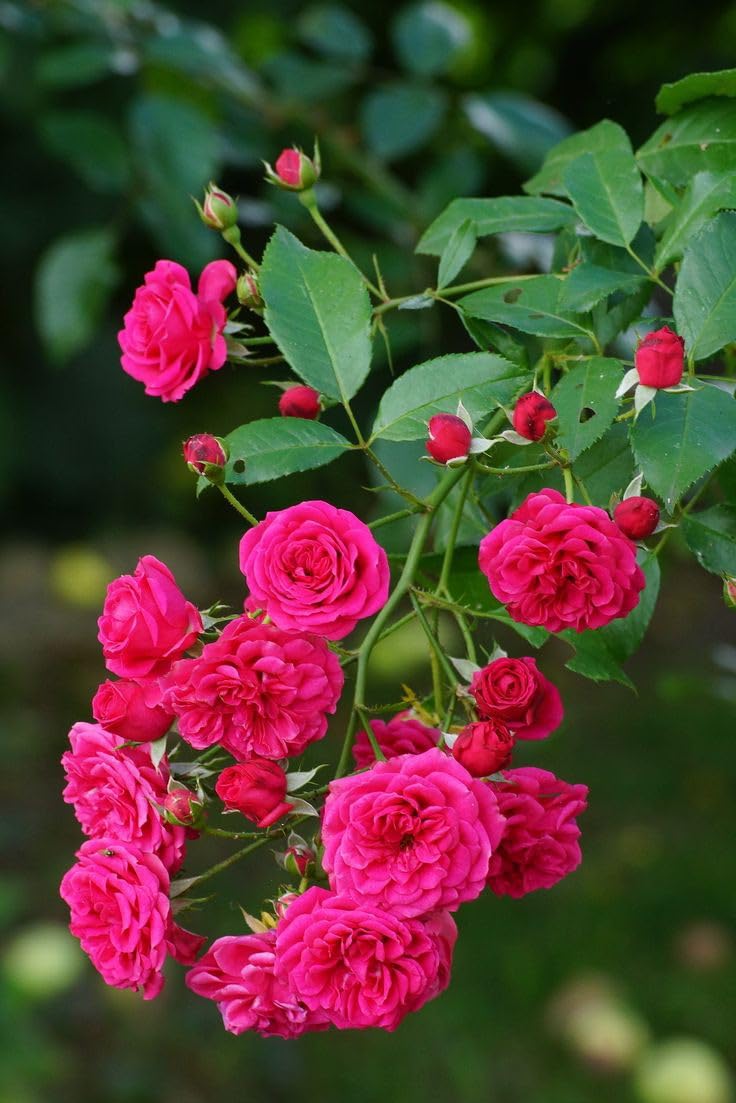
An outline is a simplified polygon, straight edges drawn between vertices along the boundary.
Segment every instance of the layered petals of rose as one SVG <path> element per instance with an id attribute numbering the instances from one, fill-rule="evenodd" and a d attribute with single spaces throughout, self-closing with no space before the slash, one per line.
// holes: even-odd
<path id="1" fill-rule="evenodd" d="M 264 1037 L 277 1036 L 288 1039 L 296 1037 L 308 1030 L 325 1029 L 329 1024 L 325 1014 L 309 1010 L 292 992 L 287 984 L 275 976 L 275 955 L 276 931 L 270 930 L 262 933 L 219 938 L 187 974 L 186 983 L 193 992 L 216 1003 L 226 1030 L 235 1035 L 252 1030 Z"/>
<path id="2" fill-rule="evenodd" d="M 386 759 L 394 758 L 404 754 L 418 754 L 438 745 L 441 735 L 440 730 L 426 725 L 413 716 L 408 709 L 395 715 L 387 722 L 380 719 L 371 720 L 371 727 L 375 737 Z M 361 730 L 356 736 L 352 751 L 356 767 L 362 769 L 375 763 L 375 754 L 366 732 Z"/>
<path id="3" fill-rule="evenodd" d="M 350 511 L 337 508 L 324 501 L 307 501 L 283 510 L 269 513 L 263 521 L 244 535 L 240 545 L 240 566 L 249 587 L 251 601 L 265 610 L 274 623 L 285 630 L 311 632 L 331 640 L 341 639 L 352 631 L 360 620 L 377 612 L 386 603 L 390 579 L 387 556 L 366 525 Z"/>
<path id="4" fill-rule="evenodd" d="M 479 564 L 495 597 L 506 605 L 512 618 L 518 622 L 556 632 L 569 628 L 578 631 L 602 627 L 617 618 L 626 616 L 638 603 L 646 578 L 637 563 L 635 545 L 621 533 L 605 511 L 599 507 L 568 504 L 560 493 L 550 488 L 530 495 L 512 515 L 494 528 L 480 543 Z"/>
<path id="5" fill-rule="evenodd" d="M 155 807 L 162 806 L 168 792 L 169 770 L 165 756 L 154 768 L 149 746 L 122 746 L 119 736 L 105 730 L 100 725 L 81 722 L 74 725 L 69 735 L 71 749 L 61 757 L 66 779 L 63 800 L 71 804 L 84 833 L 89 836 L 105 836 L 134 844 L 143 851 L 155 854 L 171 873 L 182 864 L 185 850 L 185 828 L 167 823 Z"/>
<path id="6" fill-rule="evenodd" d="M 64 875 L 59 892 L 71 910 L 70 930 L 107 984 L 117 988 L 140 990 L 146 1000 L 158 995 L 164 983 L 162 971 L 168 954 L 184 965 L 192 965 L 205 939 L 181 928 L 173 921 L 169 897 L 170 884 L 167 870 L 156 856 L 130 843 L 104 837 L 88 840 L 77 853 L 77 863 Z"/>
<path id="7" fill-rule="evenodd" d="M 502 657 L 493 661 L 474 675 L 470 687 L 481 717 L 501 719 L 517 739 L 542 739 L 558 728 L 562 721 L 564 713 L 561 697 L 556 687 L 541 674 L 533 657 L 514 658 Z"/>
<path id="8" fill-rule="evenodd" d="M 488 875 L 488 886 L 496 894 L 519 898 L 537 889 L 550 888 L 578 867 L 582 859 L 579 841 L 581 832 L 575 819 L 587 808 L 588 788 L 584 785 L 567 783 L 548 771 L 531 766 L 504 771 L 505 782 L 490 782 L 506 821 L 506 828 L 501 842 L 491 859 Z"/>
<path id="9" fill-rule="evenodd" d="M 452 953 L 457 933 L 454 922 L 446 912 L 436 913 L 427 920 L 407 919 L 381 909 L 314 886 L 290 903 L 276 930 L 276 973 L 314 1014 L 322 1014 L 339 1029 L 381 1028 L 392 1032 L 409 1012 L 415 1011 L 446 988 L 450 974 Z"/>
<path id="10" fill-rule="evenodd" d="M 436 748 L 417 755 L 405 755 L 375 764 L 370 771 L 333 781 L 325 804 L 322 834 L 324 849 L 323 864 L 334 890 L 355 900 L 383 908 L 400 917 L 419 916 L 439 908 L 455 911 L 461 903 L 477 898 L 485 883 L 490 858 L 503 833 L 503 820 L 492 792 L 486 784 L 473 778 L 464 767 Z"/>
<path id="11" fill-rule="evenodd" d="M 168 677 L 167 703 L 178 718 L 179 734 L 197 750 L 219 743 L 241 762 L 255 757 L 278 759 L 300 754 L 307 746 L 326 735 L 328 714 L 334 713 L 345 679 L 337 658 L 320 638 L 302 633 L 290 633 L 246 615 L 228 623 L 218 640 L 205 646 L 200 657 L 179 662 Z"/>
<path id="12" fill-rule="evenodd" d="M 159 260 L 152 271 L 145 275 L 144 284 L 137 289 L 132 306 L 124 318 L 124 327 L 117 336 L 122 353 L 121 364 L 126 373 L 145 385 L 145 393 L 168 402 L 178 401 L 205 375 L 222 367 L 228 355 L 223 331 L 228 317 L 222 301 L 235 289 L 237 273 L 230 261 L 220 260 L 211 262 L 202 270 L 196 294 L 192 289 L 189 275 L 185 268 L 173 261 Z"/>

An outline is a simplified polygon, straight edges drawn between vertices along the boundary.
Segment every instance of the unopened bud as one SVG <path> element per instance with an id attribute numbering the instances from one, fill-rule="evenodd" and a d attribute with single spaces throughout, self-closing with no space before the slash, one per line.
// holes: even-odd
<path id="1" fill-rule="evenodd" d="M 736 608 L 736 578 L 728 576 L 724 578 L 723 592 L 724 600 L 727 606 L 731 608 Z"/>
<path id="2" fill-rule="evenodd" d="M 316 390 L 308 386 L 297 385 L 286 390 L 281 396 L 278 403 L 279 412 L 283 416 L 294 417 L 312 420 L 317 418 L 321 412 L 320 397 Z"/>
<path id="3" fill-rule="evenodd" d="M 613 516 L 615 523 L 621 532 L 631 540 L 641 540 L 651 535 L 658 526 L 660 515 L 659 507 L 655 501 L 647 497 L 641 496 L 632 496 L 623 500 L 616 505 Z"/>
<path id="4" fill-rule="evenodd" d="M 426 450 L 436 462 L 446 464 L 452 461 L 464 460 L 468 456 L 471 444 L 472 436 L 471 430 L 461 417 L 450 414 L 438 414 L 429 419 L 428 425 L 429 434 L 426 443 Z"/>
<path id="5" fill-rule="evenodd" d="M 532 391 L 523 395 L 518 399 L 514 408 L 512 419 L 513 427 L 518 434 L 528 440 L 539 441 L 544 437 L 546 430 L 546 422 L 555 418 L 557 414 L 555 407 L 542 393 Z"/>
<path id="6" fill-rule="evenodd" d="M 221 440 L 209 434 L 198 434 L 189 438 L 183 445 L 183 456 L 190 470 L 197 475 L 203 475 L 212 482 L 222 482 L 223 470 L 228 458 L 226 448 Z"/>
<path id="7" fill-rule="evenodd" d="M 284 854 L 283 866 L 286 871 L 295 876 L 306 877 L 310 865 L 314 863 L 316 857 L 314 851 L 307 847 L 301 846 L 290 846 Z"/>
<path id="8" fill-rule="evenodd" d="M 225 230 L 236 224 L 238 216 L 237 206 L 233 198 L 215 184 L 211 182 L 205 192 L 203 204 L 196 204 L 201 219 L 208 227 L 221 231 Z"/>
<path id="9" fill-rule="evenodd" d="M 255 273 L 251 271 L 245 271 L 238 279 L 236 287 L 236 293 L 239 303 L 250 310 L 260 311 L 264 305 L 259 286 L 257 277 Z"/>
<path id="10" fill-rule="evenodd" d="M 296 191 L 304 191 L 313 187 L 320 176 L 320 167 L 318 151 L 315 151 L 314 160 L 310 158 L 297 148 L 283 149 L 276 161 L 274 169 L 266 163 L 267 177 L 269 182 L 287 190 Z"/>
<path id="11" fill-rule="evenodd" d="M 504 723 L 494 719 L 488 719 L 469 724 L 461 732 L 452 745 L 452 755 L 473 777 L 486 777 L 506 767 L 510 761 L 514 743 L 514 737 Z"/>
<path id="12" fill-rule="evenodd" d="M 195 794 L 185 788 L 175 788 L 168 792 L 163 801 L 164 815 L 167 822 L 180 826 L 195 827 L 202 823 L 204 816 L 204 809 L 202 803 Z"/>

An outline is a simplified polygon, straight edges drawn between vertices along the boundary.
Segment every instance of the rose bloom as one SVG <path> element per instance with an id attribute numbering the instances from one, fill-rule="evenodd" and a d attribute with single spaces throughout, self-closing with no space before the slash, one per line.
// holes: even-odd
<path id="1" fill-rule="evenodd" d="M 181 265 L 167 260 L 159 260 L 152 271 L 145 275 L 144 284 L 137 289 L 132 306 L 124 318 L 124 327 L 117 336 L 122 352 L 121 364 L 126 373 L 145 385 L 145 393 L 172 402 L 178 401 L 205 375 L 222 367 L 227 357 L 226 343 L 223 331 L 228 317 L 222 301 L 235 289 L 237 276 L 235 268 L 229 261 L 219 260 L 209 263 L 201 273 L 196 294 L 192 290 L 189 275 Z"/>
<path id="2" fill-rule="evenodd" d="M 324 808 L 322 835 L 324 849 L 323 864 L 334 890 L 361 902 L 387 909 L 399 917 L 418 916 L 439 908 L 454 910 L 463 902 L 477 898 L 485 882 L 490 856 L 501 836 L 504 822 L 489 786 L 473 778 L 464 767 L 436 748 L 417 755 L 406 755 L 376 764 L 367 772 L 332 781 Z"/>
<path id="3" fill-rule="evenodd" d="M 102 614 L 98 621 L 98 635 L 108 669 L 124 678 L 144 678 L 164 673 L 195 641 L 204 627 L 197 607 L 186 600 L 168 567 L 151 554 L 139 559 L 134 575 L 122 575 L 108 586 Z"/>
<path id="4" fill-rule="evenodd" d="M 447 986 L 457 931 L 449 914 L 438 912 L 427 921 L 402 918 L 396 914 L 313 886 L 289 905 L 276 930 L 276 974 L 313 1013 L 322 1014 L 339 1029 L 364 1029 L 374 1027 L 393 1032 L 407 1013 L 415 1011 Z"/>
<path id="5" fill-rule="evenodd" d="M 452 747 L 453 756 L 474 778 L 485 777 L 496 772 L 509 764 L 514 746 L 514 737 L 504 723 L 496 718 L 473 722 L 466 726 L 459 734 Z"/>
<path id="6" fill-rule="evenodd" d="M 494 660 L 474 675 L 469 687 L 481 716 L 501 719 L 513 732 L 517 739 L 543 739 L 560 726 L 564 713 L 561 698 L 558 689 L 542 675 L 534 658 L 524 657 L 519 659 L 503 657 Z"/>
<path id="7" fill-rule="evenodd" d="M 253 759 L 226 768 L 220 773 L 214 789 L 228 809 L 237 811 L 261 828 L 269 827 L 290 811 L 294 806 L 286 801 L 287 779 L 284 771 L 277 763 L 263 759 Z"/>
<path id="8" fill-rule="evenodd" d="M 635 352 L 635 366 L 641 385 L 658 389 L 675 386 L 680 383 L 684 368 L 684 339 L 673 332 L 670 328 L 665 326 L 658 330 L 650 333 L 642 340 Z"/>
<path id="9" fill-rule="evenodd" d="M 181 737 L 198 749 L 219 743 L 240 761 L 255 757 L 278 759 L 300 754 L 308 745 L 326 735 L 328 714 L 334 713 L 345 679 L 337 658 L 318 637 L 287 632 L 246 615 L 228 623 L 218 640 L 205 646 L 200 657 L 179 662 L 168 677 L 167 703 L 178 717 Z"/>
<path id="10" fill-rule="evenodd" d="M 540 441 L 544 435 L 546 430 L 546 422 L 555 418 L 557 414 L 555 407 L 544 395 L 536 391 L 532 391 L 520 396 L 515 405 L 512 420 L 515 431 L 521 436 L 530 441 Z"/>
<path id="11" fill-rule="evenodd" d="M 74 725 L 69 734 L 71 749 L 61 757 L 67 783 L 62 796 L 66 803 L 71 804 L 84 833 L 90 836 L 106 836 L 134 844 L 144 851 L 155 853 L 170 872 L 178 869 L 183 860 L 185 848 L 185 828 L 166 823 L 154 805 L 163 806 L 170 777 L 166 757 L 154 768 L 148 747 L 120 746 L 120 738 L 97 725 L 81 722 Z"/>
<path id="12" fill-rule="evenodd" d="M 162 687 L 158 679 L 138 681 L 121 679 L 116 681 L 107 680 L 99 686 L 91 705 L 93 716 L 105 729 L 119 737 L 118 741 L 143 743 L 156 741 L 168 731 L 173 720 L 173 714 L 162 705 Z"/>
<path id="13" fill-rule="evenodd" d="M 506 605 L 513 620 L 532 626 L 542 626 L 551 633 L 571 628 L 577 631 L 602 627 L 617 618 L 626 616 L 638 603 L 646 578 L 637 563 L 635 545 L 622 534 L 605 511 L 595 506 L 568 504 L 559 492 L 549 488 L 529 495 L 517 510 L 493 529 L 480 543 L 479 564 L 495 597 Z"/>
<path id="14" fill-rule="evenodd" d="M 156 856 L 128 842 L 103 837 L 88 840 L 77 853 L 78 862 L 65 874 L 60 886 L 60 894 L 71 910 L 70 929 L 108 985 L 142 991 L 144 999 L 151 999 L 158 995 L 164 983 L 162 972 L 167 955 L 185 965 L 192 965 L 205 939 L 181 928 L 173 921 L 169 896 L 170 885 L 168 871 Z"/>
<path id="15" fill-rule="evenodd" d="M 310 1011 L 290 990 L 287 983 L 275 975 L 276 956 L 275 951 L 276 931 L 270 930 L 262 933 L 219 938 L 186 975 L 187 986 L 198 995 L 216 1002 L 226 1030 L 236 1035 L 252 1029 L 263 1037 L 295 1038 L 306 1031 L 327 1028 L 328 1020 L 323 1014 Z"/>
<path id="16" fill-rule="evenodd" d="M 501 810 L 506 819 L 506 826 L 501 842 L 492 856 L 488 873 L 488 886 L 497 895 L 507 895 L 518 898 L 538 889 L 551 887 L 575 869 L 581 863 L 580 832 L 575 818 L 587 808 L 588 788 L 584 785 L 564 782 L 548 771 L 531 766 L 505 771 L 506 783 L 489 783 L 494 790 Z"/>
<path id="17" fill-rule="evenodd" d="M 268 513 L 263 521 L 243 535 L 240 546 L 240 567 L 246 579 L 252 598 L 281 629 L 312 632 L 332 640 L 341 639 L 352 631 L 360 619 L 373 615 L 386 603 L 389 585 L 389 568 L 386 553 L 377 543 L 368 527 L 351 512 L 322 501 L 307 501 L 284 510 Z"/>
<path id="18" fill-rule="evenodd" d="M 409 709 L 395 715 L 388 722 L 378 719 L 371 720 L 371 727 L 378 743 L 387 760 L 405 754 L 417 754 L 436 746 L 439 742 L 441 734 L 439 729 L 428 727 L 411 714 Z M 372 765 L 375 760 L 375 754 L 365 731 L 359 731 L 357 735 L 352 749 L 354 761 L 359 769 Z"/>

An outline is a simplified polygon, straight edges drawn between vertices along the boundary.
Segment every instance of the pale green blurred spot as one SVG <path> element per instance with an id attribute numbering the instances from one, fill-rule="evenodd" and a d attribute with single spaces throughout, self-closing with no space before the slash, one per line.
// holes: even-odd
<path id="1" fill-rule="evenodd" d="M 55 595 L 66 603 L 85 608 L 98 608 L 104 599 L 107 585 L 116 572 L 109 562 L 99 552 L 85 545 L 70 545 L 58 550 L 52 559 L 49 575 L 50 585 Z"/>
<path id="2" fill-rule="evenodd" d="M 643 1103 L 732 1103 L 734 1096 L 733 1078 L 723 1058 L 707 1044 L 695 1038 L 678 1038 L 661 1043 L 647 1052 L 641 1061 L 635 1080 L 638 1097 Z"/>
<path id="3" fill-rule="evenodd" d="M 85 958 L 77 943 L 61 923 L 40 922 L 24 929 L 9 942 L 2 957 L 2 971 L 9 984 L 28 999 L 37 1000 L 49 999 L 68 989 L 77 979 L 84 968 Z"/>

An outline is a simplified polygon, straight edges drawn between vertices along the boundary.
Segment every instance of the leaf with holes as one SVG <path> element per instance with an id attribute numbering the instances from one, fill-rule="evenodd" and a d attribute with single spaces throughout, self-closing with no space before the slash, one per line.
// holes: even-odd
<path id="1" fill-rule="evenodd" d="M 470 221 L 477 237 L 514 231 L 523 232 L 550 232 L 575 223 L 577 219 L 573 207 L 553 199 L 524 196 L 485 198 L 460 198 L 452 200 L 442 213 L 432 222 L 419 241 L 415 251 L 421 254 L 436 255 L 442 254 L 454 232 L 466 221 Z"/>
<path id="2" fill-rule="evenodd" d="M 619 246 L 628 246 L 635 236 L 642 221 L 644 209 L 643 184 L 628 137 L 622 128 L 616 127 L 615 131 L 610 131 L 611 141 L 606 147 L 594 152 L 586 152 L 566 166 L 563 175 L 565 188 L 583 222 L 598 239 Z"/>
<path id="3" fill-rule="evenodd" d="M 426 436 L 428 419 L 436 413 L 455 413 L 460 399 L 474 421 L 481 421 L 495 406 L 508 404 L 529 383 L 529 376 L 504 358 L 489 353 L 475 352 L 440 357 L 411 368 L 396 380 L 382 396 L 372 432 L 372 439 L 379 437 L 389 440 L 402 441 L 421 439 Z"/>
<path id="4" fill-rule="evenodd" d="M 684 537 L 698 562 L 703 568 L 716 574 L 736 576 L 736 506 L 721 504 L 699 513 L 684 516 L 681 523 Z"/>
<path id="5" fill-rule="evenodd" d="M 710 99 L 691 104 L 672 118 L 665 121 L 637 152 L 636 158 L 640 167 L 648 176 L 662 179 L 677 187 L 685 186 L 696 173 L 707 171 L 723 175 L 736 171 L 736 109 L 729 99 Z"/>
<path id="6" fill-rule="evenodd" d="M 260 290 L 265 302 L 265 321 L 280 350 L 294 371 L 307 383 L 325 395 L 343 402 L 350 399 L 359 389 L 369 372 L 371 359 L 371 307 L 367 291 L 358 272 L 349 261 L 337 255 L 308 249 L 284 228 L 278 226 L 265 251 L 259 275 Z"/>
<path id="7" fill-rule="evenodd" d="M 687 104 L 709 97 L 721 96 L 736 97 L 736 69 L 732 69 L 702 73 L 692 73 L 677 81 L 662 85 L 657 95 L 655 103 L 657 111 L 661 114 L 673 115 Z"/>
<path id="8" fill-rule="evenodd" d="M 720 388 L 706 385 L 696 390 L 677 394 L 658 393 L 656 400 L 640 415 L 632 430 L 632 443 L 636 459 L 648 484 L 664 501 L 668 509 L 672 508 L 686 490 L 697 480 L 733 453 L 736 448 L 736 400 Z"/>
<path id="9" fill-rule="evenodd" d="M 351 447 L 350 443 L 332 428 L 320 422 L 297 418 L 280 417 L 253 421 L 234 430 L 224 438 L 229 454 L 225 472 L 225 482 L 232 484 L 251 485 L 276 479 L 293 473 L 321 467 L 335 459 Z"/>
<path id="10" fill-rule="evenodd" d="M 551 395 L 551 400 L 557 411 L 559 422 L 558 444 L 568 451 L 569 459 L 573 460 L 599 439 L 610 427 L 618 411 L 619 402 L 615 395 L 617 384 L 620 380 L 623 368 L 619 360 L 596 357 L 576 366 L 561 379 Z"/>
<path id="11" fill-rule="evenodd" d="M 564 309 L 560 304 L 564 282 L 553 275 L 533 277 L 527 280 L 513 280 L 475 292 L 460 299 L 458 305 L 468 315 L 483 320 L 508 325 L 524 332 L 547 337 L 576 338 L 589 337 L 589 333 L 578 316 Z"/>
<path id="12" fill-rule="evenodd" d="M 685 341 L 688 358 L 695 361 L 705 359 L 717 352 L 725 345 L 736 339 L 736 267 L 733 260 L 736 255 L 736 212 L 723 212 L 708 222 L 686 249 L 675 289 L 673 309 L 678 331 Z"/>
<path id="13" fill-rule="evenodd" d="M 709 172 L 700 172 L 693 177 L 678 205 L 663 223 L 663 233 L 655 253 L 655 265 L 657 272 L 682 255 L 683 250 L 713 214 L 722 209 L 736 207 L 736 178 L 731 174 L 725 175 Z"/>

